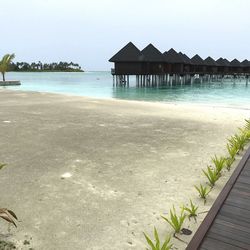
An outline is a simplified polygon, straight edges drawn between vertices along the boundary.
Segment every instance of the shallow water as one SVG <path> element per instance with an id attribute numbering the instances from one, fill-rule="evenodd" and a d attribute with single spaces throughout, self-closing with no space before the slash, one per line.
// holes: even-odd
<path id="1" fill-rule="evenodd" d="M 250 86 L 247 86 L 245 81 L 232 82 L 228 81 L 221 83 L 211 83 L 176 86 L 165 86 L 157 88 L 138 88 L 131 83 L 129 88 L 125 87 L 113 87 L 113 79 L 110 72 L 95 72 L 73 73 L 66 73 L 62 72 L 58 73 L 47 72 L 41 73 L 8 72 L 7 75 L 7 79 L 12 80 L 21 80 L 22 86 L 5 87 L 8 89 L 17 89 L 25 91 L 33 91 L 57 93 L 62 93 L 100 98 L 114 98 L 134 100 L 139 100 L 159 102 L 182 102 L 208 104 L 228 106 L 236 106 L 250 108 Z"/>

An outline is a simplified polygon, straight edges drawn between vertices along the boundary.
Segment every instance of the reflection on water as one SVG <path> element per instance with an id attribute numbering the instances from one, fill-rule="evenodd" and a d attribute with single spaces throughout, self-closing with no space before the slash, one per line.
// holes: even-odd
<path id="1" fill-rule="evenodd" d="M 218 82 L 188 85 L 168 86 L 140 88 L 135 87 L 135 79 L 131 76 L 130 87 L 113 87 L 113 79 L 110 72 L 95 72 L 73 73 L 23 73 L 11 72 L 7 74 L 7 79 L 14 79 L 21 80 L 22 85 L 18 87 L 19 86 L 7 87 L 10 89 L 18 89 L 26 91 L 34 91 L 58 93 L 64 93 L 78 95 L 101 98 L 115 98 L 131 100 L 139 100 L 161 102 L 180 102 L 199 103 L 219 105 L 243 106 L 250 109 L 250 89 L 244 80 L 233 83 L 232 81 Z"/>
<path id="2" fill-rule="evenodd" d="M 234 84 L 231 82 L 226 82 L 222 83 L 218 82 L 216 83 L 210 83 L 176 86 L 164 86 L 156 88 L 138 88 L 134 87 L 126 88 L 123 87 L 113 88 L 113 98 L 136 100 L 154 101 L 163 102 L 183 102 L 212 104 L 225 105 L 230 105 L 237 106 L 242 105 L 246 106 L 250 105 L 250 90 L 249 85 L 243 82 Z"/>

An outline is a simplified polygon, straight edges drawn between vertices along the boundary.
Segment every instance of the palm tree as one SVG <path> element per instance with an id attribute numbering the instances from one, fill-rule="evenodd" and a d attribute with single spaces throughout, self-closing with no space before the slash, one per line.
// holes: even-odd
<path id="1" fill-rule="evenodd" d="M 8 69 L 10 64 L 15 57 L 15 54 L 5 54 L 7 55 L 3 56 L 2 60 L 0 62 L 0 72 L 1 72 L 3 77 L 3 81 L 5 81 L 5 73 L 6 73 Z"/>

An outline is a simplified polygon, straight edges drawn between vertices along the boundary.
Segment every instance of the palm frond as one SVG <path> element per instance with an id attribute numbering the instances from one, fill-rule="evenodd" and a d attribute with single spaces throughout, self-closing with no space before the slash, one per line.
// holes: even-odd
<path id="1" fill-rule="evenodd" d="M 4 208 L 0 208 L 0 217 L 5 220 L 11 223 L 16 227 L 17 227 L 15 222 L 14 219 L 17 220 L 17 218 L 16 214 L 12 211 L 8 209 Z"/>

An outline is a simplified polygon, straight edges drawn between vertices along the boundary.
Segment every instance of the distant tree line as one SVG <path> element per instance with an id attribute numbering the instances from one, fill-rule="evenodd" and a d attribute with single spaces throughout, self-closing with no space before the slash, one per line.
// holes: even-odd
<path id="1" fill-rule="evenodd" d="M 49 63 L 43 63 L 39 61 L 38 63 L 33 62 L 30 64 L 26 62 L 15 62 L 17 63 L 12 62 L 9 66 L 8 70 L 11 71 L 31 72 L 41 72 L 45 71 L 46 72 L 53 71 L 76 72 L 83 72 L 83 71 L 79 65 L 79 64 L 71 62 L 70 63 L 66 62 L 62 62 L 56 63 L 57 62 Z"/>

